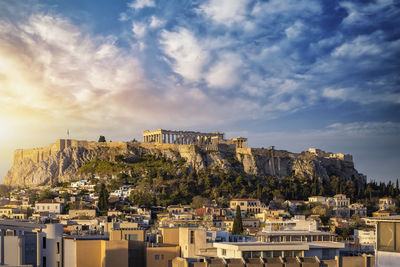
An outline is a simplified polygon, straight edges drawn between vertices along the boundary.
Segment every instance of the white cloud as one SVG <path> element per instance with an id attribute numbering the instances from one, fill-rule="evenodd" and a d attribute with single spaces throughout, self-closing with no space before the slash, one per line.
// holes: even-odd
<path id="1" fill-rule="evenodd" d="M 355 58 L 362 56 L 371 55 L 378 55 L 382 53 L 381 46 L 377 42 L 377 38 L 381 39 L 381 34 L 380 32 L 370 35 L 364 35 L 356 37 L 354 40 L 342 44 L 333 51 L 332 55 L 336 57 Z"/>
<path id="2" fill-rule="evenodd" d="M 288 38 L 291 39 L 297 38 L 302 32 L 304 28 L 304 24 L 300 21 L 296 21 L 293 25 L 285 29 L 285 33 Z"/>
<path id="3" fill-rule="evenodd" d="M 231 53 L 224 53 L 219 55 L 219 57 L 215 65 L 211 67 L 205 78 L 209 87 L 220 89 L 227 89 L 231 88 L 239 83 L 240 79 L 240 74 L 239 70 L 242 65 L 242 61 L 241 57 L 237 54 Z"/>
<path id="4" fill-rule="evenodd" d="M 204 4 L 200 7 L 199 12 L 205 14 L 205 16 L 209 18 L 218 24 L 222 24 L 230 27 L 233 23 L 239 23 L 245 20 L 248 8 L 249 0 L 237 0 L 233 1 L 229 0 L 210 0 Z"/>
<path id="5" fill-rule="evenodd" d="M 209 51 L 205 48 L 202 45 L 192 32 L 184 28 L 179 28 L 176 32 L 163 31 L 161 35 L 161 41 L 160 41 L 163 50 L 166 55 L 173 60 L 172 67 L 174 72 L 181 75 L 186 80 L 192 82 L 196 82 L 201 79 L 204 67 L 209 62 L 210 58 Z"/>
<path id="6" fill-rule="evenodd" d="M 388 134 L 395 134 L 400 133 L 400 123 L 387 121 L 388 122 L 362 122 L 340 123 L 334 123 L 328 126 L 327 128 L 343 134 L 355 136 L 375 135 Z"/>
<path id="7" fill-rule="evenodd" d="M 322 95 L 325 97 L 333 99 L 340 99 L 345 100 L 348 96 L 348 95 L 345 88 L 336 89 L 330 88 L 324 88 Z M 348 88 L 347 90 L 349 90 Z"/>
<path id="8" fill-rule="evenodd" d="M 146 7 L 154 7 L 155 5 L 155 4 L 154 0 L 135 0 L 128 4 L 128 8 L 129 7 L 133 9 L 140 9 Z"/>
<path id="9" fill-rule="evenodd" d="M 147 29 L 147 25 L 143 23 L 139 23 L 133 22 L 132 25 L 132 31 L 138 39 L 143 38 L 146 34 Z"/>
<path id="10" fill-rule="evenodd" d="M 149 27 L 152 28 L 158 28 L 162 27 L 165 23 L 165 21 L 160 19 L 155 16 L 151 16 L 150 24 Z"/>
<path id="11" fill-rule="evenodd" d="M 129 20 L 129 16 L 124 12 L 122 12 L 119 17 L 119 20 L 125 22 L 123 21 L 128 21 Z"/>

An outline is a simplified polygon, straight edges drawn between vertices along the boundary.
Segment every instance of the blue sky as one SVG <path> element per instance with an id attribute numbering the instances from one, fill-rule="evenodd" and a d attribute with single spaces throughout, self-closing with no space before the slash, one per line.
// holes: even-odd
<path id="1" fill-rule="evenodd" d="M 353 154 L 357 169 L 372 179 L 387 181 L 399 178 L 400 168 L 400 60 L 400 2 L 392 0 L 354 1 L 275 0 L 263 1 L 246 0 L 172 1 L 140 0 L 132 1 L 21 1 L 1 0 L 0 5 L 0 88 L 1 155 L 0 176 L 11 166 L 13 149 L 47 145 L 56 139 L 65 137 L 66 129 L 70 129 L 72 138 L 96 140 L 101 133 L 113 140 L 140 139 L 142 130 L 157 128 L 211 131 L 217 130 L 226 132 L 227 137 L 247 136 L 251 147 L 267 147 L 274 144 L 276 148 L 297 152 L 313 147 L 318 147 L 327 151 Z"/>

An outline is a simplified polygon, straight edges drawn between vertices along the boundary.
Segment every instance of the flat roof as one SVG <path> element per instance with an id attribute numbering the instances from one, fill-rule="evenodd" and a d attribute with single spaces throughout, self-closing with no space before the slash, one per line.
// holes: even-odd
<path id="1" fill-rule="evenodd" d="M 31 222 L 26 221 L 14 220 L 2 219 L 4 220 L 0 220 L 0 228 L 3 229 L 10 229 L 19 230 L 20 228 L 29 229 L 27 230 L 41 229 L 46 228 L 46 225 L 44 224 L 39 224 Z"/>
<path id="2" fill-rule="evenodd" d="M 89 235 L 85 236 L 77 235 L 68 235 L 64 236 L 65 239 L 82 240 L 109 240 L 109 238 L 108 236 L 96 235 Z"/>
<path id="3" fill-rule="evenodd" d="M 363 218 L 366 219 L 373 221 L 396 221 L 396 222 L 400 221 L 400 215 L 396 215 L 392 216 L 387 216 L 377 217 L 373 217 Z"/>
<path id="4" fill-rule="evenodd" d="M 309 245 L 305 243 L 275 243 L 267 242 L 269 243 L 263 242 L 215 242 L 212 247 L 227 249 L 237 250 L 242 251 L 246 251 L 250 250 L 255 251 L 262 251 L 285 250 L 309 250 Z"/>
<path id="5" fill-rule="evenodd" d="M 217 242 L 213 243 L 213 247 L 219 248 L 236 250 L 243 251 L 250 251 L 248 250 L 257 251 L 262 251 L 285 250 L 305 250 L 323 248 L 330 248 L 335 249 L 344 248 L 346 244 L 339 242 L 317 242 L 313 242 L 301 243 L 293 243 L 287 242 L 283 243 L 277 242 Z"/>
<path id="6" fill-rule="evenodd" d="M 331 236 L 332 235 L 336 235 L 336 234 L 331 232 L 317 231 L 310 231 L 292 230 L 285 230 L 283 231 L 274 231 L 268 232 L 262 231 L 257 234 L 262 235 L 271 236 L 296 235 L 327 235 Z"/>

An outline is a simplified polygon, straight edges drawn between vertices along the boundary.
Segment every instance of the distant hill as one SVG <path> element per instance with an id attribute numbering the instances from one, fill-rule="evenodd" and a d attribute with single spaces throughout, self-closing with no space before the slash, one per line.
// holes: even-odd
<path id="1" fill-rule="evenodd" d="M 235 148 L 231 146 L 220 145 L 211 150 L 206 150 L 196 145 L 156 144 L 145 144 L 138 142 L 108 142 L 104 143 L 72 140 L 59 140 L 48 147 L 28 150 L 16 150 L 14 157 L 14 164 L 3 180 L 5 184 L 15 186 L 39 186 L 91 177 L 111 178 L 132 183 L 146 190 L 167 194 L 180 190 L 183 198 L 189 198 L 197 195 L 210 196 L 224 193 L 233 195 L 248 194 L 252 192 L 260 191 L 260 186 L 265 186 L 274 179 L 278 180 L 306 181 L 310 184 L 317 179 L 321 183 L 330 181 L 332 177 L 344 182 L 348 181 L 357 183 L 360 188 L 366 183 L 366 177 L 358 172 L 354 167 L 351 155 L 327 153 L 317 149 L 312 149 L 299 153 L 293 153 L 281 150 L 258 148 Z"/>

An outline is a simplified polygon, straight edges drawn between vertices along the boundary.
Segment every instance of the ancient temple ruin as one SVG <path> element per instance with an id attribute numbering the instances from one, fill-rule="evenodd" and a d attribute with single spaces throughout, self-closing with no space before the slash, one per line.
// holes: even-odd
<path id="1" fill-rule="evenodd" d="M 168 144 L 190 145 L 191 144 L 202 146 L 208 146 L 222 144 L 233 145 L 237 148 L 247 148 L 247 138 L 241 137 L 234 138 L 229 140 L 224 140 L 224 133 L 220 132 L 214 132 L 206 133 L 191 131 L 178 131 L 170 130 L 158 129 L 153 131 L 145 130 L 143 133 L 143 143 Z"/>

